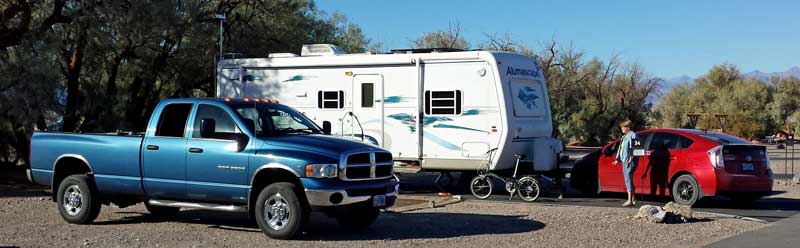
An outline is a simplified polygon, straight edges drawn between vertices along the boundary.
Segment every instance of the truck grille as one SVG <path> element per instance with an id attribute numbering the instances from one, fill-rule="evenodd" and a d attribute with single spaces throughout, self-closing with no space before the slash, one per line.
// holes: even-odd
<path id="1" fill-rule="evenodd" d="M 352 154 L 347 157 L 343 175 L 345 180 L 358 180 L 381 179 L 392 177 L 392 157 L 390 153 L 381 152 L 375 153 L 368 152 L 370 153 L 358 153 Z"/>

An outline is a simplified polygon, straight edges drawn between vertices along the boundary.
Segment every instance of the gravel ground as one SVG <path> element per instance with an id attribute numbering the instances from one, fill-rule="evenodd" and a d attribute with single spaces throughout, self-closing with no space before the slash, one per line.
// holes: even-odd
<path id="1" fill-rule="evenodd" d="M 734 219 L 719 219 L 712 216 L 700 216 L 702 221 L 688 224 L 656 224 L 639 222 L 628 218 L 636 213 L 636 209 L 562 206 L 550 206 L 538 204 L 466 201 L 432 209 L 425 209 L 400 213 L 383 213 L 378 221 L 367 230 L 359 232 L 341 230 L 334 221 L 321 215 L 313 216 L 310 228 L 300 241 L 269 240 L 242 214 L 186 210 L 169 219 L 155 218 L 148 215 L 141 204 L 123 209 L 105 206 L 94 225 L 74 225 L 65 223 L 58 214 L 53 202 L 36 190 L 29 191 L 0 185 L 0 246 L 43 247 L 76 247 L 81 246 L 104 247 L 247 247 L 257 246 L 308 247 L 396 247 L 416 246 L 437 247 L 531 247 L 661 247 L 692 246 L 760 227 L 764 224 Z"/>

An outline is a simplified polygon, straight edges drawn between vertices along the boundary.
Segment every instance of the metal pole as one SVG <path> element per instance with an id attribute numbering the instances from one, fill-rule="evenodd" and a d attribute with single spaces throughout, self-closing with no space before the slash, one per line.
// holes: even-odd
<path id="1" fill-rule="evenodd" d="M 223 23 L 225 19 L 224 18 L 224 14 L 221 20 L 220 18 L 219 36 L 220 34 L 219 41 L 219 61 L 221 61 L 224 59 L 223 50 L 223 44 L 224 34 L 223 36 L 224 28 Z"/>
<path id="2" fill-rule="evenodd" d="M 785 175 L 788 174 L 788 154 L 788 143 L 789 141 L 787 136 L 784 142 L 785 159 L 784 162 L 784 173 Z"/>

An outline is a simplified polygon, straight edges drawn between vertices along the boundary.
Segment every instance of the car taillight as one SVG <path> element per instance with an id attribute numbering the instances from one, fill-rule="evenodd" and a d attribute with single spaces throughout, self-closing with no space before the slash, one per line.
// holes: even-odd
<path id="1" fill-rule="evenodd" d="M 724 168 L 724 157 L 722 153 L 723 149 L 722 150 L 723 146 L 718 146 L 711 149 L 707 152 L 710 161 L 713 167 L 720 168 Z"/>

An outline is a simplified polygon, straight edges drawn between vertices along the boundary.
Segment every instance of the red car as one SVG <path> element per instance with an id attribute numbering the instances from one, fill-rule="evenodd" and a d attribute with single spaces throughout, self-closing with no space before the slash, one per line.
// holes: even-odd
<path id="1" fill-rule="evenodd" d="M 701 130 L 687 129 L 652 129 L 637 132 L 638 139 L 644 143 L 645 155 L 636 157 L 638 164 L 633 176 L 636 194 L 647 194 L 665 196 L 669 195 L 678 203 L 691 205 L 701 198 L 706 196 L 723 195 L 738 201 L 749 202 L 771 193 L 773 184 L 773 175 L 765 146 L 753 144 L 743 139 L 727 134 Z M 626 192 L 621 165 L 612 165 L 618 145 L 618 140 L 576 161 L 570 179 L 572 186 L 587 193 L 604 192 Z"/>

